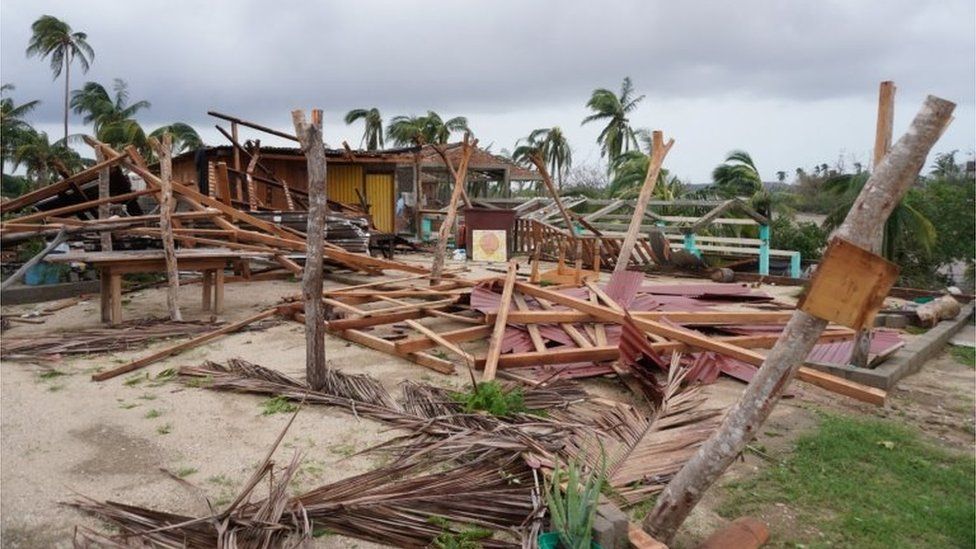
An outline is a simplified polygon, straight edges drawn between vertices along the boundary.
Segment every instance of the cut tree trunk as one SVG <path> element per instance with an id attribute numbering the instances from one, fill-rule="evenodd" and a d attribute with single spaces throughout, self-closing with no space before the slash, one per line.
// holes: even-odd
<path id="1" fill-rule="evenodd" d="M 167 304 L 171 321 L 182 321 L 182 316 L 179 307 L 179 277 L 172 223 L 172 216 L 174 203 L 172 185 L 172 135 L 166 132 L 161 143 L 152 137 L 149 144 L 154 148 L 159 159 L 160 171 L 160 225 L 167 271 L 168 286 L 167 297 Z"/>
<path id="2" fill-rule="evenodd" d="M 302 288 L 305 310 L 306 354 L 306 381 L 312 390 L 321 390 L 326 385 L 327 367 L 325 351 L 325 313 L 322 299 L 323 279 L 323 256 L 327 211 L 327 164 L 322 133 L 322 111 L 316 108 L 312 113 L 311 123 L 307 122 L 303 110 L 292 111 L 293 123 L 307 161 L 309 211 L 306 236 L 307 241 L 306 258 L 302 281 Z"/>
<path id="3" fill-rule="evenodd" d="M 627 270 L 635 246 L 638 239 L 647 205 L 652 197 L 653 191 L 665 158 L 675 141 L 671 139 L 665 145 L 662 132 L 657 130 L 653 132 L 651 157 L 649 161 L 647 173 L 636 203 L 632 218 L 627 232 L 624 238 L 614 269 L 614 273 Z"/>
<path id="4" fill-rule="evenodd" d="M 102 169 L 98 173 L 98 197 L 102 200 L 107 199 L 110 195 L 110 169 L 107 167 Z M 101 251 L 112 251 L 112 236 L 111 232 L 104 232 L 100 235 Z M 108 218 L 110 214 L 110 206 L 107 200 L 104 204 L 100 204 L 98 208 L 98 216 L 99 220 L 104 220 Z M 101 150 L 96 149 L 96 162 L 101 163 L 107 159 Z"/>
<path id="5" fill-rule="evenodd" d="M 654 508 L 644 520 L 643 527 L 657 539 L 668 542 L 707 490 L 737 457 L 760 429 L 792 378 L 828 323 L 799 310 L 794 313 L 779 339 L 740 398 L 726 416 L 719 428 L 674 477 L 659 497 Z M 907 132 L 894 146 L 868 180 L 836 235 L 864 248 L 869 248 L 894 208 L 914 182 L 929 152 L 949 120 L 955 104 L 929 95 Z"/>

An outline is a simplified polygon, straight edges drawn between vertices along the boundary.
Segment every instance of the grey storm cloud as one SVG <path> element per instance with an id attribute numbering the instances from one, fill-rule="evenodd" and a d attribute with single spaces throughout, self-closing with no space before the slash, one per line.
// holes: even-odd
<path id="1" fill-rule="evenodd" d="M 873 102 L 879 80 L 893 79 L 906 91 L 906 113 L 928 92 L 957 101 L 968 116 L 976 99 L 976 10 L 971 0 L 786 2 L 766 1 L 649 2 L 641 1 L 579 2 L 549 1 L 436 2 L 418 1 L 317 2 L 198 1 L 192 2 L 5 0 L 0 15 L 0 69 L 3 81 L 17 84 L 16 97 L 43 99 L 36 121 L 53 124 L 59 120 L 62 96 L 45 63 L 24 57 L 30 23 L 41 14 L 56 15 L 87 34 L 97 56 L 89 74 L 73 73 L 73 89 L 90 79 L 108 84 L 116 76 L 128 80 L 133 98 L 148 98 L 154 106 L 141 118 L 150 126 L 177 119 L 212 128 L 205 111 L 215 109 L 282 126 L 291 108 L 317 106 L 333 112 L 378 105 L 386 116 L 435 110 L 448 115 L 464 114 L 499 133 L 490 137 L 507 144 L 534 128 L 537 113 L 566 113 L 547 125 L 562 124 L 586 141 L 576 146 L 591 148 L 594 132 L 577 128 L 588 93 L 595 87 L 617 88 L 623 76 L 631 76 L 657 120 L 667 120 L 667 106 L 692 103 L 771 108 L 770 116 L 789 116 L 787 109 L 833 102 L 838 106 Z M 972 148 L 973 131 L 970 126 L 959 136 L 959 148 Z"/>

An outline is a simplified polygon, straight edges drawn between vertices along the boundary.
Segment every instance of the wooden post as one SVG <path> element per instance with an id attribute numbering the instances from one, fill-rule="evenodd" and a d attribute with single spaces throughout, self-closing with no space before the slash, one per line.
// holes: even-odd
<path id="1" fill-rule="evenodd" d="M 447 247 L 447 241 L 457 216 L 457 207 L 463 191 L 466 179 L 468 162 L 474 149 L 478 142 L 477 138 L 471 141 L 470 134 L 466 133 L 464 137 L 461 160 L 456 171 L 450 169 L 455 178 L 454 186 L 446 215 L 439 230 L 439 234 L 431 271 L 431 285 L 439 282 L 443 269 Z"/>
<path id="2" fill-rule="evenodd" d="M 233 152 L 233 167 L 235 171 L 240 172 L 241 168 L 241 159 L 240 152 L 237 147 L 234 147 Z M 231 134 L 233 142 L 237 143 L 239 142 L 238 127 L 238 123 L 235 121 L 231 121 Z"/>
<path id="3" fill-rule="evenodd" d="M 511 307 L 517 270 L 517 264 L 515 260 L 509 260 L 508 267 L 500 302 L 495 321 L 487 355 L 482 380 L 487 381 L 493 380 L 496 374 L 501 351 L 502 342 L 507 324 L 508 313 Z"/>
<path id="4" fill-rule="evenodd" d="M 827 325 L 826 321 L 797 310 L 741 397 L 725 417 L 720 427 L 675 476 L 659 497 L 654 508 L 644 520 L 643 527 L 655 538 L 667 543 L 708 489 L 745 448 L 761 427 L 799 367 Z M 864 248 L 870 248 L 894 208 L 914 182 L 928 154 L 948 122 L 955 104 L 929 95 L 908 132 L 897 142 L 866 183 L 844 222 L 834 234 Z"/>
<path id="5" fill-rule="evenodd" d="M 110 195 L 110 170 L 107 166 L 98 171 L 98 193 L 99 199 L 107 199 Z M 100 234 L 101 246 L 101 251 L 112 251 L 112 234 L 109 230 Z M 98 206 L 98 219 L 103 220 L 108 218 L 110 214 L 110 204 L 106 202 Z M 106 160 L 105 154 L 99 149 L 95 149 L 96 161 L 100 164 Z"/>
<path id="6" fill-rule="evenodd" d="M 256 183 L 253 176 L 253 173 L 260 155 L 260 140 L 255 142 L 251 152 L 251 157 L 246 170 L 246 182 L 248 193 L 249 210 L 253 211 L 257 210 L 258 202 Z"/>
<path id="7" fill-rule="evenodd" d="M 162 144 L 154 138 L 150 138 L 149 142 L 159 158 L 160 172 L 160 225 L 167 271 L 168 286 L 167 303 L 171 321 L 182 321 L 182 317 L 179 307 L 179 277 L 172 226 L 172 216 L 174 205 L 172 186 L 172 135 L 167 132 L 163 136 Z"/>
<path id="8" fill-rule="evenodd" d="M 324 305 L 322 301 L 323 277 L 323 253 L 325 237 L 327 209 L 327 165 L 322 133 L 322 111 L 317 109 L 312 111 L 311 123 L 307 122 L 303 110 L 292 110 L 294 127 L 307 160 L 309 212 L 306 237 L 307 247 L 302 287 L 305 310 L 306 346 L 306 380 L 310 388 L 317 391 L 324 387 L 327 377 L 327 367 L 325 351 L 325 331 Z"/>
<path id="9" fill-rule="evenodd" d="M 890 149 L 893 135 L 894 99 L 896 88 L 892 81 L 884 81 L 880 83 L 878 112 L 876 130 L 876 138 L 874 146 L 872 170 L 876 170 Z M 867 367 L 870 352 L 871 332 L 871 327 L 869 326 L 860 330 L 855 338 L 852 353 L 848 363 L 852 365 L 863 368 Z M 875 253 L 879 253 L 883 244 L 883 231 L 877 235 L 869 250 Z"/>
<path id="10" fill-rule="evenodd" d="M 537 153 L 532 153 L 529 158 L 539 172 L 547 189 L 552 197 L 564 220 L 568 234 L 572 236 L 574 234 L 572 218 L 562 203 L 558 192 L 553 184 L 551 177 L 546 168 L 545 163 L 541 155 Z"/>
<path id="11" fill-rule="evenodd" d="M 621 245 L 621 249 L 614 269 L 614 273 L 627 270 L 636 243 L 638 239 L 646 208 L 650 200 L 664 160 L 668 152 L 675 142 L 672 138 L 665 145 L 662 132 L 656 129 L 652 135 L 652 148 L 646 176 L 639 194 L 628 230 Z"/>

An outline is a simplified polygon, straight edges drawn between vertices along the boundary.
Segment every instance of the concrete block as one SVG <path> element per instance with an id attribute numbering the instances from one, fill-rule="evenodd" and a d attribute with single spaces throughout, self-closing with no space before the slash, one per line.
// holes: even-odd
<path id="1" fill-rule="evenodd" d="M 908 324 L 908 318 L 906 315 L 896 314 L 892 314 L 888 315 L 884 315 L 884 326 L 888 328 L 900 329 L 904 329 Z"/>
<path id="2" fill-rule="evenodd" d="M 629 516 L 614 504 L 605 500 L 597 506 L 597 516 L 605 519 L 613 525 L 613 538 L 617 547 L 627 547 L 628 541 L 628 534 Z"/>
<path id="3" fill-rule="evenodd" d="M 627 547 L 616 544 L 616 529 L 614 523 L 598 514 L 594 519 L 593 526 L 593 540 L 605 549 L 617 549 Z"/>

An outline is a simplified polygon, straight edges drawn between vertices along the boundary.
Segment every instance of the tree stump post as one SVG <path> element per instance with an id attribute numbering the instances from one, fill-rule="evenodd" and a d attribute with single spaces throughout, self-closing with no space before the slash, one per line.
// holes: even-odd
<path id="1" fill-rule="evenodd" d="M 322 133 L 322 111 L 316 108 L 312 112 L 311 123 L 307 122 L 304 111 L 300 110 L 292 111 L 293 124 L 302 149 L 306 157 L 308 174 L 308 199 L 309 207 L 306 238 L 306 258 L 302 280 L 302 289 L 305 311 L 306 353 L 306 380 L 311 390 L 321 390 L 326 383 L 327 371 L 325 348 L 325 311 L 322 299 L 324 246 L 327 214 L 327 165 Z"/>
<path id="2" fill-rule="evenodd" d="M 167 132 L 162 137 L 162 143 L 150 137 L 150 145 L 155 151 L 159 160 L 160 172 L 160 226 L 167 272 L 168 287 L 167 296 L 167 305 L 169 310 L 170 320 L 179 322 L 183 320 L 179 306 L 179 275 L 175 249 L 175 242 L 173 234 L 172 214 L 174 209 L 174 201 L 172 187 L 172 135 Z"/>
<path id="3" fill-rule="evenodd" d="M 627 270 L 639 235 L 647 205 L 652 197 L 654 188 L 665 158 L 674 143 L 672 138 L 665 145 L 662 132 L 656 129 L 652 135 L 652 148 L 647 173 L 635 205 L 635 209 L 627 232 L 624 238 L 614 269 L 614 274 Z"/>
<path id="4" fill-rule="evenodd" d="M 445 218 L 439 230 L 437 246 L 435 250 L 431 271 L 431 285 L 438 283 L 442 275 L 447 247 L 448 237 L 456 220 L 458 203 L 464 191 L 468 164 L 474 149 L 477 145 L 478 139 L 470 140 L 470 134 L 466 133 L 463 141 L 462 156 L 458 167 L 455 171 L 445 155 L 444 159 L 450 173 L 454 174 L 454 186 Z"/>

